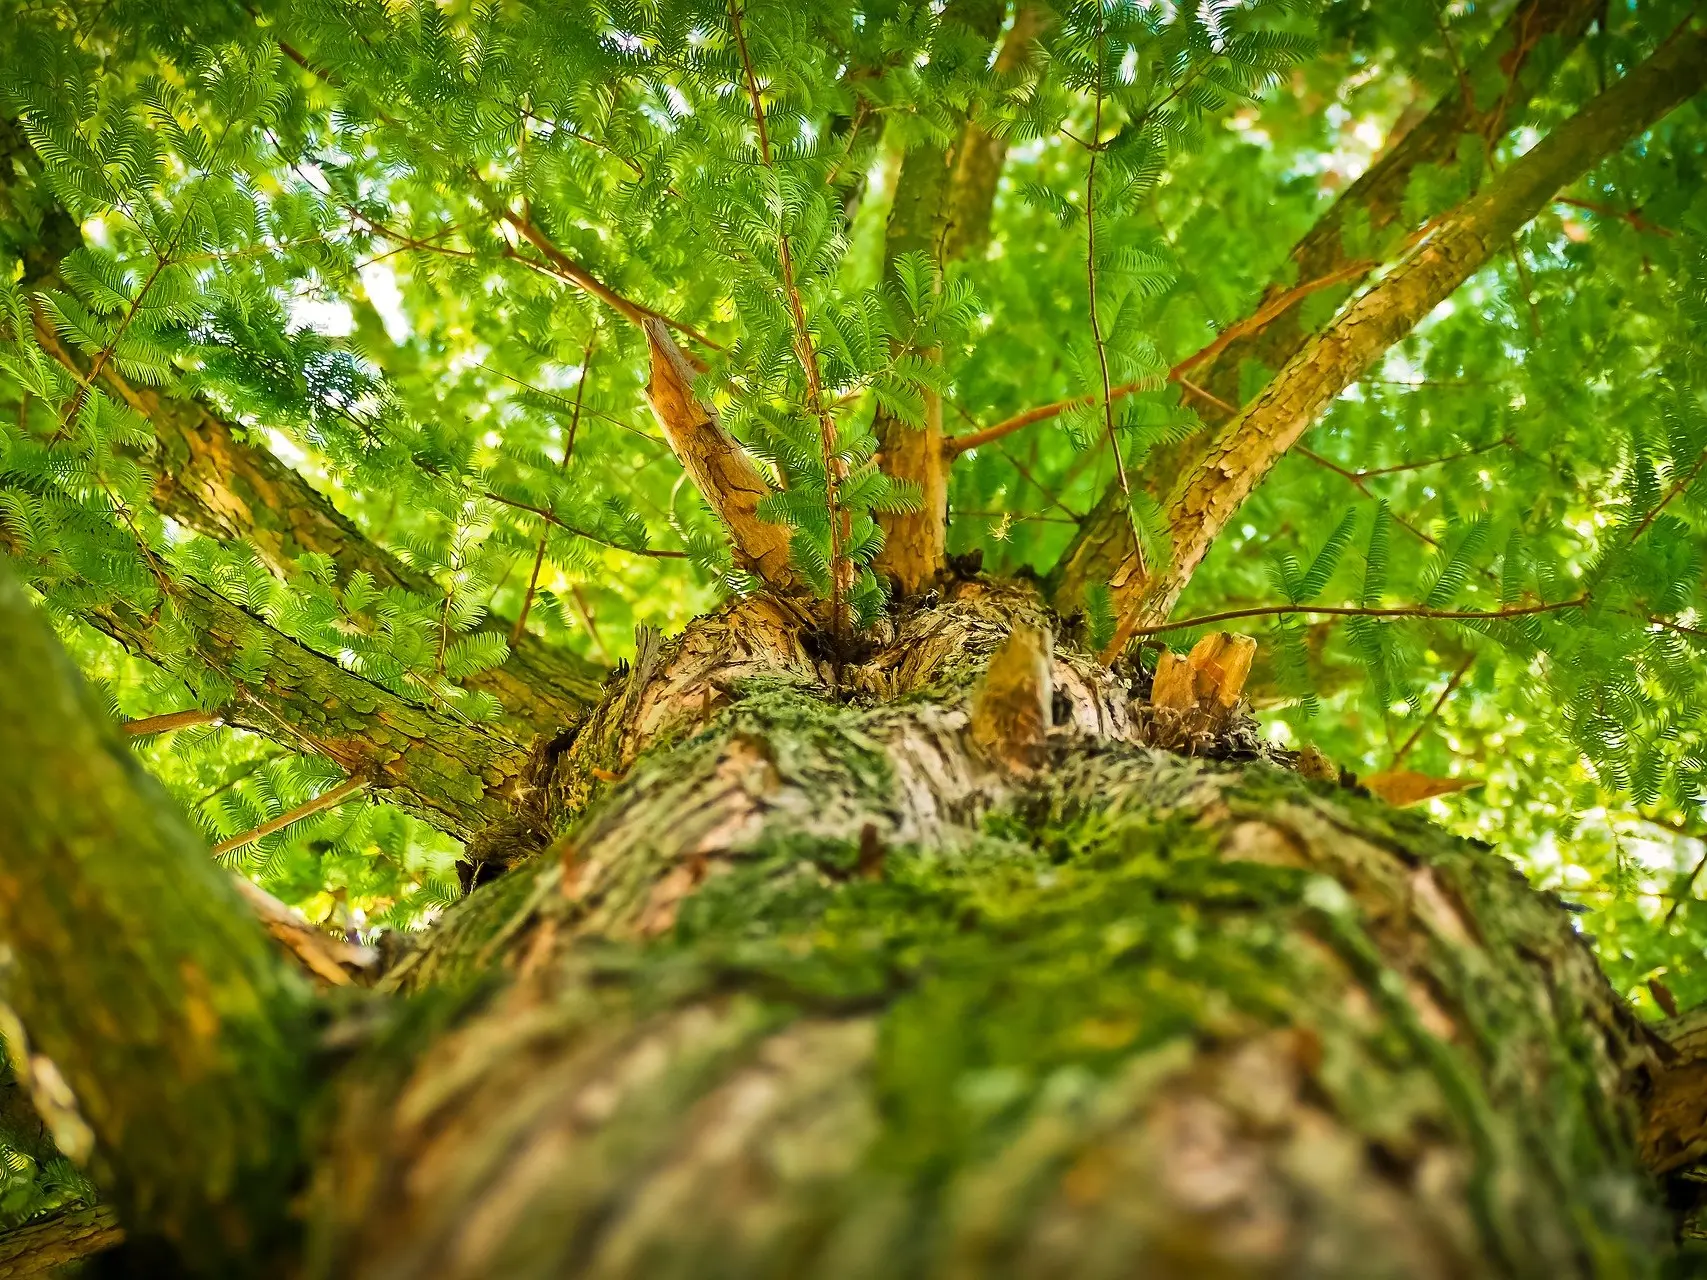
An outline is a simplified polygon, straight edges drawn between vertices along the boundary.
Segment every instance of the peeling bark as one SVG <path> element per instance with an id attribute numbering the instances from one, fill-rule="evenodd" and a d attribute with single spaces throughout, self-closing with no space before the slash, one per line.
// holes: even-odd
<path id="1" fill-rule="evenodd" d="M 1597 0 L 1525 0 L 1466 69 L 1467 80 L 1479 84 L 1498 70 L 1502 91 L 1489 101 L 1468 100 L 1461 92 L 1449 92 L 1360 176 L 1294 246 L 1288 260 L 1288 278 L 1275 280 L 1265 290 L 1251 314 L 1262 314 L 1297 285 L 1337 277 L 1340 297 L 1359 286 L 1372 269 L 1355 270 L 1358 257 L 1390 253 L 1404 228 L 1400 222 L 1406 189 L 1420 166 L 1452 163 L 1459 138 L 1467 133 L 1497 140 L 1521 113 L 1553 64 L 1577 41 L 1601 6 Z M 1188 396 L 1188 403 L 1212 431 L 1230 419 L 1226 406 L 1239 404 L 1240 369 L 1251 363 L 1278 372 L 1312 336 L 1302 323 L 1302 294 L 1263 324 L 1188 371 L 1192 382 L 1210 394 Z M 1112 580 L 1131 556 L 1132 536 L 1126 501 L 1113 483 L 1085 519 L 1055 570 L 1054 604 L 1068 614 L 1080 608 L 1087 586 Z M 1145 484 L 1160 499 L 1206 443 L 1206 432 L 1191 439 L 1154 450 L 1145 465 Z M 1354 222 L 1366 227 L 1367 245 L 1348 245 L 1347 232 Z M 1551 49 L 1554 56 L 1543 63 L 1540 56 Z"/>
<path id="2" fill-rule="evenodd" d="M 670 446 L 707 503 L 729 531 L 737 563 L 781 593 L 799 593 L 807 588 L 790 563 L 790 536 L 786 527 L 759 519 L 757 506 L 771 488 L 734 439 L 718 423 L 714 410 L 703 403 L 693 389 L 694 369 L 660 320 L 648 318 L 641 322 L 651 351 L 651 376 L 646 393 Z"/>

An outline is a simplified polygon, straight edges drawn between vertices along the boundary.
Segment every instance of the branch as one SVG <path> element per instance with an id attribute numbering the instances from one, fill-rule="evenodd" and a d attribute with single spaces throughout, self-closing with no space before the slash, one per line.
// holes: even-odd
<path id="1" fill-rule="evenodd" d="M 720 425 L 713 410 L 693 392 L 693 368 L 661 322 L 649 319 L 642 324 L 650 349 L 651 374 L 646 393 L 670 446 L 710 507 L 729 531 L 737 562 L 781 593 L 797 593 L 809 589 L 791 565 L 788 529 L 757 517 L 758 503 L 770 493 L 770 487 L 734 439 Z"/>
<path id="2" fill-rule="evenodd" d="M 143 770 L 7 567 L 0 565 L 0 650 L 7 654 L 7 679 L 0 682 L 0 811 L 8 815 L 4 877 L 0 877 L 0 940 L 9 955 L 5 997 L 28 1043 L 8 1028 L 9 1045 L 38 1110 L 68 1156 L 85 1161 L 120 1213 L 136 1215 L 209 1274 L 240 1274 L 286 1230 L 297 1171 L 298 1112 L 307 1099 L 311 1039 L 304 996 L 198 837 L 156 782 Z"/>
<path id="3" fill-rule="evenodd" d="M 222 712 L 192 709 L 122 722 L 121 727 L 127 735 L 134 738 L 150 736 L 183 728 L 222 724 Z"/>
<path id="4" fill-rule="evenodd" d="M 213 846 L 210 852 L 217 857 L 248 846 L 297 822 L 340 805 L 346 800 L 364 791 L 369 784 L 365 778 L 349 779 L 301 805 L 262 824 L 252 830 L 219 842 Z"/>
<path id="5" fill-rule="evenodd" d="M 263 447 L 241 441 L 231 424 L 198 400 L 131 383 L 110 366 L 100 376 L 106 390 L 150 422 L 156 436 L 152 505 L 160 512 L 206 537 L 249 545 L 276 576 L 288 580 L 296 571 L 296 558 L 305 552 L 327 555 L 345 575 L 365 571 L 381 587 L 395 586 L 433 599 L 443 594 L 437 583 L 370 539 L 301 475 Z M 580 719 L 601 696 L 602 671 L 568 650 L 531 646 L 502 665 L 465 677 L 463 687 L 493 694 L 515 720 L 532 732 L 549 734 Z M 45 352 L 74 373 L 80 368 L 75 356 L 37 315 L 36 339 Z"/>
<path id="6" fill-rule="evenodd" d="M 845 631 L 843 597 L 853 584 L 853 572 L 844 550 L 851 535 L 851 514 L 842 508 L 839 488 L 846 479 L 847 467 L 839 452 L 837 427 L 821 386 L 821 374 L 802 297 L 796 280 L 792 249 L 788 233 L 786 201 L 779 201 L 777 236 L 782 287 L 791 322 L 795 354 L 806 380 L 808 413 L 819 422 L 820 447 L 830 531 L 830 589 L 831 631 L 839 636 Z M 742 25 L 740 0 L 730 0 L 729 16 L 755 123 L 761 163 L 775 181 L 776 174 L 762 101 Z"/>
<path id="7" fill-rule="evenodd" d="M 0 1280 L 25 1280 L 29 1277 L 59 1275 L 61 1268 L 115 1247 L 126 1237 L 112 1208 L 103 1204 L 92 1207 L 64 1212 L 17 1228 L 0 1236 Z"/>
<path id="8" fill-rule="evenodd" d="M 1219 532 L 1280 457 L 1313 424 L 1319 414 L 1381 354 L 1449 295 L 1566 184 L 1707 84 L 1707 35 L 1680 31 L 1641 66 L 1557 128 L 1455 213 L 1440 222 L 1426 240 L 1297 353 L 1238 419 L 1224 427 L 1197 464 L 1177 481 L 1166 505 L 1173 553 L 1167 569 L 1149 580 L 1127 567 L 1116 582 L 1121 617 L 1109 653 L 1116 653 L 1136 630 L 1161 623 Z M 1137 564 L 1130 548 L 1128 566 Z"/>
<path id="9" fill-rule="evenodd" d="M 1239 399 L 1239 369 L 1249 363 L 1280 370 L 1310 338 L 1301 321 L 1301 304 L 1308 295 L 1285 279 L 1309 282 L 1338 278 L 1343 286 L 1358 280 L 1338 276 L 1352 265 L 1346 230 L 1355 224 L 1365 228 L 1368 243 L 1378 245 L 1399 235 L 1406 191 L 1419 166 L 1451 163 L 1464 132 L 1498 136 L 1527 102 L 1538 81 L 1525 64 L 1543 39 L 1556 36 L 1561 58 L 1601 9 L 1600 0 L 1524 0 L 1466 70 L 1474 84 L 1498 78 L 1509 87 L 1490 108 L 1475 112 L 1458 92 L 1447 94 L 1341 195 L 1292 249 L 1283 278 L 1269 285 L 1257 314 L 1268 316 L 1259 326 L 1253 316 L 1234 339 L 1187 362 L 1194 381 L 1214 397 L 1200 413 L 1211 426 L 1237 416 L 1226 409 Z M 1080 607 L 1088 584 L 1116 581 L 1129 548 L 1130 534 L 1117 487 L 1110 484 L 1054 570 L 1053 599 L 1057 608 L 1068 613 Z M 1151 451 L 1146 468 L 1149 483 L 1160 500 L 1171 477 L 1187 471 L 1202 443 L 1202 436 Z"/>
<path id="10" fill-rule="evenodd" d="M 926 140 L 906 150 L 895 186 L 883 239 L 884 282 L 894 284 L 896 263 L 908 254 L 925 254 L 939 268 L 987 239 L 991 206 L 1008 143 L 991 138 L 968 117 L 973 103 L 948 107 L 948 124 L 958 135 L 956 145 Z M 949 457 L 943 452 L 943 396 L 929 387 L 923 391 L 923 414 L 918 422 L 905 421 L 878 404 L 873 422 L 883 472 L 894 479 L 918 486 L 921 500 L 914 509 L 875 513 L 884 541 L 871 566 L 876 574 L 893 582 L 902 596 L 916 596 L 940 578 L 947 567 Z M 943 8 L 938 33 L 950 32 L 964 47 L 948 55 L 953 58 L 988 49 L 997 37 L 1006 5 L 988 0 L 955 0 Z M 1009 76 L 1022 60 L 1041 21 L 1036 5 L 1021 8 L 993 69 L 997 77 Z M 940 350 L 914 347 L 911 353 L 939 365 Z M 891 356 L 908 351 L 908 344 L 891 339 Z"/>
<path id="11" fill-rule="evenodd" d="M 1108 356 L 1099 314 L 1096 263 L 1095 181 L 1103 112 L 1104 43 L 1103 12 L 1098 2 L 1097 79 L 1093 125 L 1086 180 L 1086 200 L 1088 317 L 1099 366 L 1101 397 L 1107 444 L 1113 455 L 1117 479 L 1130 524 L 1137 569 L 1140 574 L 1145 572 L 1142 539 L 1132 504 L 1132 493 L 1116 428 Z"/>

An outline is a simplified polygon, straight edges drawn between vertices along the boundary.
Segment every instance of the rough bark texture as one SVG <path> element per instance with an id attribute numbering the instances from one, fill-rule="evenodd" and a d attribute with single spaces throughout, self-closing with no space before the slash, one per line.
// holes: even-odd
<path id="1" fill-rule="evenodd" d="M 281 1230 L 290 1183 L 297 1171 L 297 1110 L 304 1100 L 307 1020 L 303 988 L 272 953 L 262 931 L 186 821 L 138 764 L 6 567 L 0 569 L 0 648 L 8 663 L 0 701 L 0 975 L 7 1047 L 37 1110 L 66 1154 L 87 1162 L 124 1214 L 210 1268 L 263 1246 Z"/>
<path id="2" fill-rule="evenodd" d="M 1176 480 L 1165 508 L 1172 554 L 1164 569 L 1148 575 L 1136 554 L 1123 559 L 1110 581 L 1121 616 L 1113 647 L 1118 649 L 1135 628 L 1162 623 L 1215 538 L 1259 482 L 1333 399 L 1470 276 L 1560 189 L 1707 84 L 1707 33 L 1679 32 L 1644 63 L 1557 128 L 1478 194 L 1435 226 L 1417 248 L 1346 309 L 1327 329 L 1307 342 L 1240 415 L 1218 431 L 1200 458 Z"/>
<path id="3" fill-rule="evenodd" d="M 1368 276 L 1372 267 L 1357 268 L 1357 259 L 1385 255 L 1403 229 L 1400 219 L 1407 187 L 1420 166 L 1452 163 L 1460 137 L 1469 134 L 1496 141 L 1519 115 L 1564 52 L 1577 41 L 1601 6 L 1597 0 L 1524 0 L 1497 35 L 1466 68 L 1465 81 L 1472 85 L 1497 84 L 1493 95 L 1450 92 L 1363 173 L 1294 246 L 1288 260 L 1288 277 L 1268 285 L 1252 314 L 1265 314 L 1299 285 L 1332 278 L 1341 280 L 1330 296 L 1343 296 Z M 1231 417 L 1222 405 L 1239 405 L 1241 369 L 1252 362 L 1272 372 L 1281 369 L 1312 336 L 1303 321 L 1303 308 L 1311 295 L 1300 295 L 1250 332 L 1235 339 L 1186 374 L 1210 396 L 1189 394 L 1186 401 L 1212 429 Z M 1113 579 L 1131 557 L 1132 535 L 1126 500 L 1113 483 L 1081 525 L 1055 573 L 1054 603 L 1066 613 L 1081 608 L 1086 587 Z M 1176 445 L 1157 448 L 1145 464 L 1145 483 L 1161 498 L 1206 443 L 1202 435 Z M 1347 231 L 1354 223 L 1364 228 L 1363 243 L 1348 242 Z"/>
<path id="4" fill-rule="evenodd" d="M 916 511 L 879 514 L 885 542 L 873 565 L 875 572 L 892 580 L 903 595 L 915 595 L 936 579 L 946 567 L 947 481 L 950 460 L 945 456 L 941 396 L 926 392 L 923 423 L 907 424 L 880 407 L 874 423 L 886 474 L 919 485 L 923 498 Z M 909 150 L 902 165 L 889 218 L 884 249 L 885 276 L 892 274 L 896 260 L 908 253 L 923 253 L 940 264 L 951 260 L 975 241 L 955 231 L 962 218 L 987 222 L 1000 162 L 987 175 L 961 168 L 963 148 L 973 136 L 969 122 L 960 121 L 961 136 L 951 145 L 922 144 Z M 943 10 L 942 24 L 964 29 L 986 48 L 1000 31 L 1006 8 L 1004 0 L 957 0 Z M 956 195 L 970 202 L 964 215 L 957 209 Z"/>
<path id="5" fill-rule="evenodd" d="M 328 1277 L 1105 1276 L 1447 1277 L 1653 1275 L 1665 1230 L 1636 1154 L 1636 1099 L 1661 1051 L 1604 981 L 1565 912 L 1496 856 L 1347 789 L 1312 784 L 1272 766 L 1198 762 L 1142 745 L 1142 693 L 1068 646 L 1049 656 L 1050 727 L 1033 771 L 1013 768 L 973 730 L 986 667 L 1015 631 L 1045 634 L 1052 619 L 1028 591 L 972 581 L 954 587 L 943 607 L 903 616 L 859 663 L 823 668 L 763 600 L 738 605 L 651 649 L 643 674 L 594 718 L 623 769 L 550 853 L 471 895 L 391 977 L 417 1000 L 358 1057 L 316 1160 L 307 1275 Z M 1010 693 L 1038 684 L 995 676 Z"/>

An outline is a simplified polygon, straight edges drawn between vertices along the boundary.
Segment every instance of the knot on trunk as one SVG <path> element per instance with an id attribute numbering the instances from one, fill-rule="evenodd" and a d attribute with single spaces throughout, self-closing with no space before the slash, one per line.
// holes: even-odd
<path id="1" fill-rule="evenodd" d="M 990 757 L 1015 772 L 1030 772 L 1038 763 L 1052 720 L 1053 688 L 1052 637 L 1047 630 L 1018 622 L 993 656 L 973 701 L 970 726 L 973 739 Z"/>

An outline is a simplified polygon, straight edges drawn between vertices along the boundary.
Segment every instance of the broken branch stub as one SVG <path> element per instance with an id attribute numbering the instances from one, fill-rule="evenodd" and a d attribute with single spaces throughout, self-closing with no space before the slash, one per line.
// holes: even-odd
<path id="1" fill-rule="evenodd" d="M 1148 704 L 1138 709 L 1145 739 L 1153 745 L 1194 754 L 1227 736 L 1243 706 L 1243 692 L 1257 648 L 1254 638 L 1223 632 L 1202 637 L 1184 658 L 1164 648 L 1160 653 Z"/>

